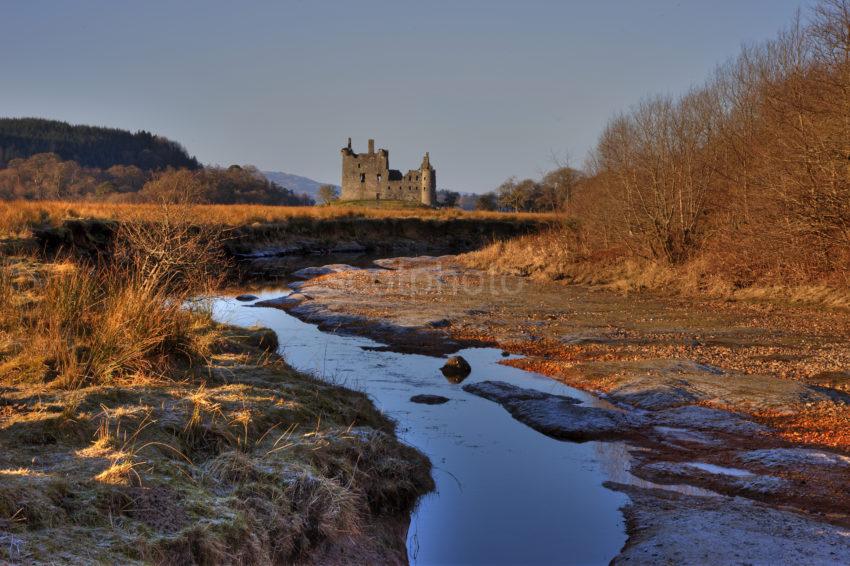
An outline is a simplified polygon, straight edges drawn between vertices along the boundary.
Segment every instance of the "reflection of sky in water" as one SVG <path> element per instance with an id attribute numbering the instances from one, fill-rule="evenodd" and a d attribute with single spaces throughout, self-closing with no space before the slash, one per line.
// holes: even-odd
<path id="1" fill-rule="evenodd" d="M 282 353 L 290 364 L 340 384 L 367 392 L 381 409 L 397 421 L 399 437 L 426 453 L 433 462 L 438 491 L 424 498 L 413 517 L 408 539 L 411 561 L 417 564 L 533 564 L 564 563 L 607 564 L 625 543 L 624 522 L 619 510 L 628 498 L 601 486 L 605 480 L 642 484 L 628 473 L 629 457 L 625 444 L 592 442 L 580 444 L 556 441 L 540 434 L 514 420 L 500 405 L 467 393 L 444 378 L 439 370 L 444 360 L 432 357 L 365 350 L 360 347 L 378 344 L 365 338 L 327 334 L 277 309 L 248 307 L 224 298 L 215 303 L 216 319 L 236 324 L 267 326 L 278 333 Z M 543 376 L 499 364 L 500 352 L 489 347 L 461 351 L 474 370 L 464 383 L 486 380 L 498 380 L 590 401 L 593 397 Z M 411 403 L 408 398 L 417 393 L 439 394 L 449 398 L 449 403 L 433 406 Z M 263 299 L 281 295 L 280 290 L 261 293 Z"/>

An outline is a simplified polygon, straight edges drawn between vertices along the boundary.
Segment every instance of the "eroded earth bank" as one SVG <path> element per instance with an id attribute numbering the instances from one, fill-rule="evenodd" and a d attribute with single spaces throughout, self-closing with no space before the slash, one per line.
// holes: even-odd
<path id="1" fill-rule="evenodd" d="M 302 271 L 303 282 L 292 284 L 292 294 L 265 302 L 324 329 L 372 337 L 395 351 L 441 356 L 475 345 L 495 346 L 515 355 L 502 363 L 539 372 L 596 396 L 601 402 L 589 406 L 574 399 L 491 380 L 470 383 L 463 389 L 500 405 L 516 419 L 540 433 L 567 442 L 599 441 L 626 442 L 631 448 L 631 474 L 658 487 L 609 482 L 607 488 L 627 493 L 630 503 L 623 508 L 629 537 L 615 562 L 642 563 L 846 563 L 850 558 L 850 449 L 848 392 L 850 359 L 846 346 L 850 325 L 845 312 L 775 304 L 695 300 L 651 294 L 622 295 L 592 288 L 539 282 L 469 269 L 457 257 L 380 259 L 372 269 L 336 265 Z M 682 484 L 698 487 L 697 495 L 663 487 Z"/>

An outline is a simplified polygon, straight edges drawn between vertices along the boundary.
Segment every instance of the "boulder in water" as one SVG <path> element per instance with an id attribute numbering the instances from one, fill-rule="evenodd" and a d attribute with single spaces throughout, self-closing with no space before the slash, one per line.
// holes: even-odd
<path id="1" fill-rule="evenodd" d="M 441 404 L 448 402 L 450 400 L 447 398 L 439 395 L 427 394 L 419 394 L 411 397 L 409 401 L 416 403 L 432 405 Z"/>
<path id="2" fill-rule="evenodd" d="M 458 383 L 462 381 L 471 373 L 471 365 L 461 356 L 451 356 L 440 370 L 446 378 L 455 383 Z"/>

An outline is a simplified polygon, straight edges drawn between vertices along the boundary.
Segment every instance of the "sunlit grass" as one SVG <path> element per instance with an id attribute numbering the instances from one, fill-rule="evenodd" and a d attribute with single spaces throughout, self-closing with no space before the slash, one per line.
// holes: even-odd
<path id="1" fill-rule="evenodd" d="M 557 220 L 559 215 L 547 213 L 509 213 L 478 211 L 465 211 L 458 209 L 398 208 L 377 208 L 354 205 L 338 204 L 334 206 L 293 207 L 257 205 L 198 205 L 193 207 L 194 221 L 201 223 L 230 226 L 237 226 L 285 221 L 292 218 L 328 219 L 339 218 L 412 218 L 435 219 L 509 219 L 532 220 Z M 56 224 L 66 219 L 84 217 L 123 220 L 157 221 L 161 216 L 161 206 L 156 204 L 121 204 L 86 202 L 50 201 L 9 201 L 0 203 L 0 235 L 24 235 L 34 226 L 47 223 Z"/>

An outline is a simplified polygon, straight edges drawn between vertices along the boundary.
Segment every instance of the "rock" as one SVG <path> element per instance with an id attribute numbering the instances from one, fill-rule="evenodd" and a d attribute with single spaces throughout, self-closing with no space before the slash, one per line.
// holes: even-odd
<path id="1" fill-rule="evenodd" d="M 442 404 L 447 402 L 450 400 L 447 398 L 439 395 L 427 394 L 419 394 L 411 397 L 409 401 L 416 403 L 432 405 Z"/>
<path id="2" fill-rule="evenodd" d="M 790 489 L 790 483 L 786 480 L 779 477 L 763 475 L 751 475 L 753 476 L 736 478 L 731 483 L 733 488 L 738 489 L 745 493 L 762 495 L 783 493 Z"/>
<path id="3" fill-rule="evenodd" d="M 538 390 L 518 387 L 503 381 L 484 381 L 476 383 L 469 384 L 463 387 L 464 390 L 489 400 L 502 404 L 513 401 L 540 400 L 552 398 L 557 398 L 573 404 L 581 404 L 580 400 L 570 397 L 550 394 Z"/>
<path id="4" fill-rule="evenodd" d="M 627 544 L 612 564 L 753 564 L 837 565 L 846 564 L 850 549 L 850 530 L 846 526 L 834 525 L 800 513 L 774 508 L 742 498 L 714 497 L 695 497 L 659 490 L 645 489 L 606 482 L 606 487 L 627 493 L 631 502 L 623 509 L 632 533 Z"/>
<path id="5" fill-rule="evenodd" d="M 834 400 L 830 396 L 814 387 L 793 380 L 781 379 L 771 375 L 746 374 L 724 371 L 716 367 L 691 360 L 667 359 L 649 359 L 633 362 L 621 362 L 616 365 L 617 369 L 613 384 L 607 394 L 611 400 L 647 410 L 660 410 L 722 399 L 725 403 L 751 412 L 770 411 L 787 411 L 792 407 L 802 404 Z"/>
<path id="6" fill-rule="evenodd" d="M 723 443 L 719 440 L 714 438 L 703 432 L 681 428 L 661 426 L 655 426 L 654 431 L 662 436 L 665 441 L 672 442 L 680 442 L 693 443 L 705 445 L 718 445 Z"/>
<path id="7" fill-rule="evenodd" d="M 510 352 L 504 350 L 501 352 L 501 356 L 504 357 L 508 357 L 510 356 Z"/>
<path id="8" fill-rule="evenodd" d="M 430 321 L 426 323 L 428 327 L 435 328 L 445 328 L 451 326 L 451 321 L 444 318 L 442 319 Z"/>
<path id="9" fill-rule="evenodd" d="M 695 405 L 691 405 L 653 412 L 650 417 L 654 424 L 664 426 L 713 431 L 739 435 L 746 435 L 763 434 L 771 430 L 736 413 Z"/>
<path id="10" fill-rule="evenodd" d="M 420 256 L 416 257 L 398 257 L 375 260 L 373 263 L 386 269 L 398 269 L 414 267 L 432 262 L 437 258 L 430 256 Z"/>
<path id="11" fill-rule="evenodd" d="M 742 461 L 770 468 L 794 468 L 802 465 L 821 466 L 835 466 L 846 467 L 850 466 L 850 457 L 834 453 L 814 449 L 796 448 L 775 448 L 771 449 L 762 449 L 739 452 L 737 457 Z"/>
<path id="12" fill-rule="evenodd" d="M 441 371 L 446 378 L 453 382 L 458 383 L 467 377 L 471 372 L 471 367 L 467 361 L 461 356 L 453 356 L 449 358 L 441 369 Z"/>
<path id="13" fill-rule="evenodd" d="M 516 419 L 534 429 L 553 438 L 578 442 L 593 440 L 610 440 L 623 438 L 633 434 L 634 429 L 646 423 L 640 417 L 617 411 L 593 407 L 580 406 L 578 400 L 568 397 L 544 393 L 536 390 L 518 387 L 504 382 L 485 381 L 464 386 L 464 390 L 499 403 Z"/>
<path id="14" fill-rule="evenodd" d="M 359 270 L 359 268 L 346 264 L 331 264 L 319 267 L 307 267 L 296 271 L 292 273 L 293 276 L 303 279 L 309 279 L 328 274 L 349 271 Z"/>
<path id="15" fill-rule="evenodd" d="M 303 302 L 310 299 L 310 296 L 300 293 L 295 292 L 288 295 L 272 299 L 256 302 L 251 305 L 253 307 L 270 307 L 285 310 L 292 308 L 299 305 Z"/>
<path id="16" fill-rule="evenodd" d="M 250 294 L 243 294 L 235 297 L 235 300 L 239 301 L 244 302 L 254 301 L 258 299 L 258 297 L 254 295 Z"/>
<path id="17" fill-rule="evenodd" d="M 748 470 L 732 468 L 699 462 L 655 462 L 644 466 L 638 471 L 641 477 L 648 476 L 650 480 L 668 480 L 672 476 L 678 481 L 689 483 L 695 479 L 709 483 L 711 488 L 716 490 L 754 495 L 776 494 L 788 490 L 790 485 L 787 480 L 773 476 L 757 474 Z"/>

